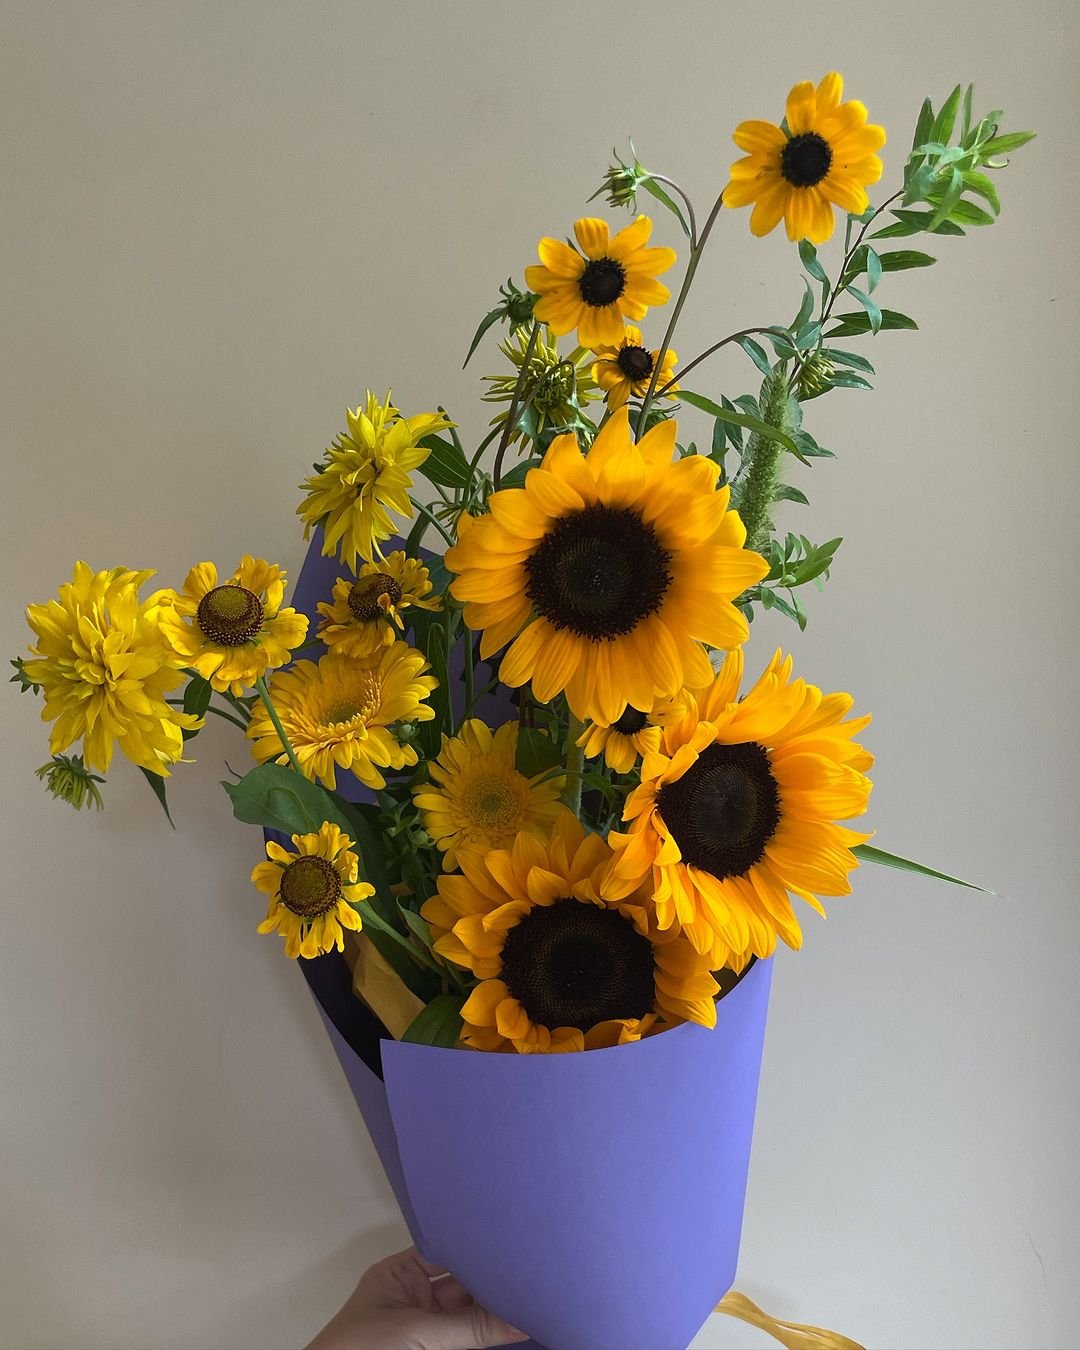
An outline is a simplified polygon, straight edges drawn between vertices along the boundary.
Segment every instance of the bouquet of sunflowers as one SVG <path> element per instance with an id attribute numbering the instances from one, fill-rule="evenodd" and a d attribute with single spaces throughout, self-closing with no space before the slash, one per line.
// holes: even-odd
<path id="1" fill-rule="evenodd" d="M 308 978 L 418 1244 L 496 1310 L 552 1347 L 685 1345 L 734 1277 L 773 949 L 802 942 L 796 904 L 845 894 L 861 860 L 954 879 L 875 847 L 854 823 L 867 809 L 871 760 L 851 695 L 816 688 L 782 651 L 747 661 L 744 650 L 756 611 L 774 609 L 805 628 L 804 588 L 824 586 L 840 544 L 777 528 L 777 516 L 808 497 L 786 478 L 831 454 L 804 424 L 806 404 L 833 391 L 869 388 L 873 367 L 851 340 L 917 324 L 879 301 L 898 273 L 936 260 L 906 243 L 914 235 L 959 236 L 999 214 L 993 171 L 1032 134 L 1000 132 L 1000 111 L 974 116 L 971 88 L 923 105 L 895 192 L 871 205 L 886 135 L 832 75 L 791 89 L 782 122 L 743 121 L 733 134 L 742 155 L 704 218 L 683 186 L 638 161 L 615 158 L 598 193 L 619 209 L 649 195 L 686 234 L 687 256 L 674 301 L 667 281 L 678 260 L 643 213 L 615 230 L 602 218 L 577 219 L 570 239 L 543 237 L 521 287 L 508 281 L 468 349 L 502 325 L 504 372 L 484 377 L 497 416 L 480 444 L 465 443 L 446 409 L 407 415 L 369 393 L 303 484 L 299 511 L 312 542 L 291 606 L 280 566 L 249 555 L 232 571 L 199 562 L 180 587 L 139 596 L 153 572 L 76 565 L 72 581 L 26 613 L 36 641 L 14 678 L 43 697 L 53 758 L 38 772 L 58 798 L 96 807 L 116 749 L 141 769 L 167 810 L 165 780 L 211 713 L 237 724 L 256 766 L 224 783 L 236 817 L 266 830 L 266 855 L 250 878 L 269 902 L 260 931 L 278 933 Z M 726 209 L 748 207 L 755 236 L 784 224 L 804 277 L 794 317 L 729 333 L 683 364 L 671 344 L 702 256 Z M 704 366 L 725 345 L 742 349 L 756 392 L 723 394 Z M 626 1272 L 627 1243 L 647 1230 L 653 1258 L 647 1294 Z M 842 242 L 822 257 L 840 216 Z"/>

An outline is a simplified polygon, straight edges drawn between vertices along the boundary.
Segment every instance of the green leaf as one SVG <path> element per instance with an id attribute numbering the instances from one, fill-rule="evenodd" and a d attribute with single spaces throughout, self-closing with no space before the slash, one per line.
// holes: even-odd
<path id="1" fill-rule="evenodd" d="M 821 322 L 815 322 L 802 327 L 796 336 L 796 347 L 799 351 L 803 351 L 816 345 L 821 334 Z"/>
<path id="2" fill-rule="evenodd" d="M 431 933 L 427 922 L 417 913 L 399 902 L 398 907 L 399 912 L 406 925 L 419 940 L 424 947 L 430 949 L 432 945 Z"/>
<path id="3" fill-rule="evenodd" d="M 674 214 L 687 237 L 691 238 L 691 231 L 688 223 L 681 209 L 661 185 L 649 177 L 641 182 L 641 187 L 664 205 Z"/>
<path id="4" fill-rule="evenodd" d="M 789 327 L 793 332 L 799 329 L 808 322 L 813 311 L 815 303 L 815 298 L 809 283 L 804 280 L 805 293 L 798 312 Z"/>
<path id="5" fill-rule="evenodd" d="M 448 666 L 448 638 L 442 615 L 431 622 L 422 648 L 438 684 L 429 696 L 428 702 L 435 711 L 435 718 L 420 725 L 419 739 L 427 757 L 431 757 L 438 752 L 442 731 L 450 735 L 452 718 Z"/>
<path id="6" fill-rule="evenodd" d="M 805 505 L 809 505 L 808 499 L 802 491 L 790 485 L 780 483 L 773 494 L 773 502 L 784 501 L 789 501 Z"/>
<path id="7" fill-rule="evenodd" d="M 966 190 L 974 192 L 983 197 L 990 205 L 995 215 L 999 214 L 1001 209 L 1000 199 L 993 181 L 987 175 L 975 170 L 967 170 L 964 176 Z"/>
<path id="8" fill-rule="evenodd" d="M 876 373 L 872 364 L 865 358 L 858 354 L 835 348 L 822 347 L 821 354 L 835 365 L 846 365 L 872 374 Z"/>
<path id="9" fill-rule="evenodd" d="M 930 266 L 935 264 L 937 260 L 926 253 L 914 250 L 897 250 L 879 255 L 882 271 L 887 272 L 900 271 Z"/>
<path id="10" fill-rule="evenodd" d="M 887 852 L 867 844 L 860 844 L 852 849 L 853 854 L 862 862 L 870 862 L 908 872 L 944 881 L 988 894 L 997 894 L 985 888 L 918 863 Z"/>
<path id="11" fill-rule="evenodd" d="M 954 222 L 961 222 L 966 225 L 977 226 L 993 225 L 995 217 L 990 213 L 972 202 L 961 200 L 954 205 L 949 214 L 949 221 Z"/>
<path id="12" fill-rule="evenodd" d="M 737 344 L 750 358 L 758 369 L 765 375 L 771 374 L 772 367 L 765 351 L 758 343 L 747 335 L 737 339 Z"/>
<path id="13" fill-rule="evenodd" d="M 838 537 L 810 550 L 807 557 L 792 569 L 796 585 L 803 585 L 826 572 L 830 568 L 837 550 L 842 542 L 842 537 Z"/>
<path id="14" fill-rule="evenodd" d="M 961 227 L 949 220 L 942 220 L 931 232 L 930 227 L 934 213 L 928 210 L 918 211 L 895 208 L 891 213 L 898 218 L 896 223 L 874 232 L 871 237 L 879 239 L 905 236 L 924 231 L 940 234 L 960 235 L 964 233 Z"/>
<path id="15" fill-rule="evenodd" d="M 210 704 L 213 692 L 212 685 L 200 675 L 193 673 L 184 692 L 183 701 L 183 712 L 200 717 L 204 716 Z M 182 736 L 185 741 L 198 734 L 198 729 L 183 729 Z"/>
<path id="16" fill-rule="evenodd" d="M 960 202 L 963 191 L 963 175 L 959 170 L 954 168 L 951 172 L 948 184 L 933 213 L 927 228 L 931 234 L 943 221 L 953 218 L 954 210 Z"/>
<path id="17" fill-rule="evenodd" d="M 793 434 L 798 450 L 798 457 L 805 462 L 806 460 L 818 457 L 836 458 L 833 452 L 819 445 L 813 437 L 807 432 L 798 431 Z"/>
<path id="18" fill-rule="evenodd" d="M 828 276 L 818 259 L 816 247 L 808 240 L 804 239 L 798 245 L 800 258 L 806 271 L 818 281 L 827 285 L 829 284 Z"/>
<path id="19" fill-rule="evenodd" d="M 348 829 L 326 790 L 289 767 L 271 762 L 255 767 L 237 783 L 223 781 L 222 785 L 232 801 L 234 816 L 241 821 L 273 829 L 287 835 L 317 831 L 323 821 L 334 821 L 344 829 Z"/>
<path id="20" fill-rule="evenodd" d="M 166 815 L 170 825 L 174 829 L 176 828 L 168 806 L 164 779 L 159 775 L 155 774 L 140 766 L 140 770 L 153 790 Z"/>
<path id="21" fill-rule="evenodd" d="M 755 417 L 730 410 L 701 395 L 681 389 L 679 397 L 682 401 L 687 402 L 712 416 L 729 424 L 745 428 L 769 439 L 777 440 L 793 453 L 798 455 L 798 449 L 793 439 L 784 432 Z"/>
<path id="22" fill-rule="evenodd" d="M 826 338 L 845 337 L 868 332 L 871 326 L 869 314 L 853 312 L 846 314 L 835 316 L 838 325 L 825 334 Z M 919 327 L 910 317 L 893 310 L 882 309 L 880 330 L 903 329 L 915 330 Z"/>
<path id="23" fill-rule="evenodd" d="M 505 306 L 501 305 L 488 313 L 482 320 L 472 340 L 462 368 L 465 368 L 483 337 L 493 324 L 506 316 Z"/>
<path id="24" fill-rule="evenodd" d="M 1003 134 L 983 143 L 980 148 L 980 156 L 987 157 L 1005 153 L 1018 148 L 1034 139 L 1037 133 L 1026 131 Z"/>
<path id="25" fill-rule="evenodd" d="M 963 143 L 966 139 L 971 128 L 972 114 L 973 84 L 969 84 L 965 92 L 962 105 L 960 138 Z"/>
<path id="26" fill-rule="evenodd" d="M 868 291 L 872 294 L 880 279 L 883 268 L 881 259 L 874 249 L 867 245 L 866 256 L 866 269 L 868 281 Z"/>
<path id="27" fill-rule="evenodd" d="M 458 1047 L 463 1024 L 461 1009 L 465 1001 L 463 995 L 441 994 L 432 1000 L 416 1017 L 400 1038 L 406 1042 L 452 1048 Z"/>
<path id="28" fill-rule="evenodd" d="M 863 307 L 867 314 L 870 331 L 875 334 L 881 329 L 883 317 L 881 308 L 867 294 L 852 286 L 848 286 L 847 290 Z"/>
<path id="29" fill-rule="evenodd" d="M 419 444 L 431 451 L 419 470 L 433 483 L 445 487 L 459 489 L 467 486 L 471 478 L 471 469 L 462 450 L 451 442 L 433 434 L 422 438 Z"/>
<path id="30" fill-rule="evenodd" d="M 928 139 L 934 116 L 931 101 L 927 96 L 923 102 L 917 122 L 912 144 L 913 150 Z"/>
<path id="31" fill-rule="evenodd" d="M 929 137 L 930 141 L 947 144 L 951 138 L 962 94 L 962 87 L 958 84 L 946 99 L 932 125 Z"/>
<path id="32" fill-rule="evenodd" d="M 562 750 L 543 730 L 523 726 L 519 730 L 515 766 L 519 773 L 527 777 L 531 777 L 548 771 L 562 762 Z"/>
<path id="33" fill-rule="evenodd" d="M 863 377 L 851 371 L 838 371 L 833 376 L 831 382 L 834 387 L 842 388 L 873 389 L 871 383 Z"/>

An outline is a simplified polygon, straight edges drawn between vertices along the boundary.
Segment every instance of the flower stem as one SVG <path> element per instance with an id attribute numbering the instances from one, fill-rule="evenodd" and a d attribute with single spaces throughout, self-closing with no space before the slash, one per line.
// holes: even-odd
<path id="1" fill-rule="evenodd" d="M 291 765 L 298 773 L 302 771 L 290 741 L 284 729 L 276 709 L 273 704 L 264 676 L 259 676 L 255 683 L 255 688 L 264 705 Z"/>
<path id="2" fill-rule="evenodd" d="M 788 331 L 775 326 L 753 327 L 732 333 L 709 347 L 688 363 L 662 387 L 656 391 L 655 398 L 661 397 L 678 382 L 684 379 L 687 373 L 725 346 L 742 338 L 756 334 L 771 335 L 790 341 L 791 335 Z"/>
<path id="3" fill-rule="evenodd" d="M 429 508 L 411 497 L 412 503 L 418 513 L 437 529 L 447 544 L 452 546 L 455 542 L 452 536 Z"/>
<path id="4" fill-rule="evenodd" d="M 442 976 L 447 974 L 446 968 L 408 939 L 379 915 L 375 909 L 361 902 L 360 913 L 363 928 L 371 928 L 390 938 L 406 951 L 414 961 Z"/>
<path id="5" fill-rule="evenodd" d="M 581 812 L 582 782 L 584 751 L 577 743 L 583 731 L 583 722 L 571 713 L 569 717 L 565 759 L 565 769 L 567 780 L 562 799 L 566 806 L 580 819 Z"/>
<path id="6" fill-rule="evenodd" d="M 493 472 L 493 486 L 497 491 L 500 485 L 503 460 L 512 435 L 516 427 L 517 415 L 522 393 L 540 332 L 540 323 L 534 320 L 528 343 L 520 367 L 506 421 L 496 454 Z"/>
<path id="7" fill-rule="evenodd" d="M 674 190 L 681 198 L 687 209 L 690 236 L 691 248 L 697 247 L 697 226 L 693 204 L 687 193 L 675 180 L 660 174 L 650 173 L 649 178 L 657 183 L 661 183 Z"/>

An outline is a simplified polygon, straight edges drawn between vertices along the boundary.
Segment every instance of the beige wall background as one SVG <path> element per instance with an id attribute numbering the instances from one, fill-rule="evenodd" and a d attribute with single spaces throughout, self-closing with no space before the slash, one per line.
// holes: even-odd
<path id="1" fill-rule="evenodd" d="M 874 1347 L 1062 1347 L 1078 1345 L 1077 821 L 1076 82 L 1080 8 L 1070 3 L 720 4 L 280 3 L 34 3 L 0 7 L 0 110 L 4 654 L 24 649 L 23 604 L 52 594 L 75 560 L 156 568 L 169 585 L 203 557 L 228 565 L 246 550 L 299 567 L 295 484 L 369 385 L 414 412 L 444 401 L 473 439 L 486 425 L 477 376 L 498 366 L 493 344 L 462 374 L 465 343 L 506 275 L 520 276 L 541 233 L 564 233 L 628 133 L 646 160 L 711 200 L 731 159 L 730 128 L 744 116 L 777 116 L 790 83 L 837 67 L 890 132 L 885 184 L 896 184 L 920 98 L 974 78 L 979 104 L 1041 134 L 1003 176 L 1004 216 L 994 228 L 940 243 L 938 268 L 885 279 L 880 295 L 923 327 L 866 343 L 881 370 L 877 393 L 840 392 L 807 408 L 808 424 L 840 457 L 791 474 L 814 504 L 784 517 L 816 538 L 845 535 L 835 572 L 802 637 L 782 620 L 754 625 L 752 663 L 789 643 L 804 674 L 873 710 L 878 842 L 993 887 L 1004 900 L 866 868 L 824 925 L 807 914 L 805 951 L 778 958 L 739 1285 L 777 1314 L 834 1326 Z M 217 780 L 246 753 L 221 723 L 173 781 L 174 833 L 134 769 L 113 772 L 104 816 L 78 815 L 44 795 L 31 773 L 48 755 L 32 702 L 4 686 L 4 905 L 0 971 L 0 1344 L 7 1348 L 292 1347 L 311 1335 L 368 1261 L 404 1243 L 404 1229 L 300 976 L 255 929 L 257 832 L 232 821 Z M 676 345 L 685 357 L 744 324 L 788 319 L 799 301 L 798 267 L 783 239 L 751 240 L 743 213 L 720 227 Z M 708 394 L 753 389 L 754 370 L 727 351 L 694 384 Z M 765 1345 L 759 1333 L 713 1319 L 697 1347 Z M 631 1245 L 648 1279 L 647 1233 Z"/>

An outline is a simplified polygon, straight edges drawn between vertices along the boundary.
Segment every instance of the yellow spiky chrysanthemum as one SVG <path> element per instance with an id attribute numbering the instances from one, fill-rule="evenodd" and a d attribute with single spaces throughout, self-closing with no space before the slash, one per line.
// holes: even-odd
<path id="1" fill-rule="evenodd" d="M 382 405 L 369 390 L 364 408 L 346 409 L 347 431 L 338 436 L 314 475 L 300 484 L 307 497 L 296 510 L 305 522 L 305 538 L 318 522 L 324 526 L 323 555 L 336 555 L 355 573 L 357 556 L 370 563 L 376 557 L 378 544 L 398 532 L 390 511 L 407 520 L 414 514 L 409 494 L 412 484 L 411 473 L 424 463 L 431 451 L 418 443 L 425 437 L 453 425 L 442 413 L 424 413 L 404 418 L 388 397 Z"/>
<path id="2" fill-rule="evenodd" d="M 37 639 L 23 667 L 26 677 L 42 687 L 45 701 L 41 719 L 53 722 L 49 747 L 54 756 L 82 738 L 85 766 L 106 772 L 116 746 L 132 763 L 164 778 L 182 753 L 184 730 L 200 727 L 201 719 L 180 712 L 168 704 L 165 696 L 183 682 L 183 675 L 160 630 L 161 591 L 140 602 L 138 589 L 155 574 L 152 570 L 134 571 L 120 567 L 96 573 L 83 561 L 75 563 L 72 582 L 61 585 L 56 599 L 26 607 L 27 620 Z"/>
<path id="3" fill-rule="evenodd" d="M 672 460 L 678 427 L 671 421 L 660 423 L 634 444 L 625 407 L 612 414 L 585 456 L 572 435 L 557 438 L 521 488 L 493 492 L 488 516 L 460 518 L 458 543 L 446 551 L 446 566 L 457 575 L 449 589 L 464 605 L 465 624 L 483 632 L 479 652 L 486 658 L 513 640 L 500 665 L 500 680 L 514 688 L 531 680 L 534 697 L 544 704 L 564 690 L 574 716 L 611 725 L 629 705 L 645 709 L 685 687 L 705 686 L 714 674 L 703 643 L 725 650 L 740 645 L 748 635 L 747 621 L 731 602 L 768 573 L 766 560 L 743 547 L 747 535 L 737 513 L 728 509 L 729 488 L 718 488 L 719 466 L 701 455 Z"/>
<path id="4" fill-rule="evenodd" d="M 519 730 L 517 721 L 507 723 L 494 732 L 478 719 L 468 719 L 453 738 L 444 736 L 439 756 L 427 765 L 431 781 L 414 788 L 414 799 L 426 830 L 443 854 L 443 867 L 450 870 L 458 865 L 459 855 L 469 848 L 486 850 L 508 847 L 516 835 L 524 831 L 544 835 L 560 809 L 558 799 L 564 783 L 559 776 L 539 782 L 543 775 L 525 776 L 515 767 Z"/>
<path id="5" fill-rule="evenodd" d="M 846 693 L 827 694 L 792 675 L 792 662 L 778 651 L 756 684 L 741 700 L 742 652 L 731 652 L 711 686 L 697 692 L 686 718 L 663 729 L 661 750 L 645 755 L 640 786 L 629 795 L 624 812 L 628 833 L 609 835 L 617 854 L 604 884 L 615 897 L 647 885 L 662 930 L 683 932 L 715 969 L 728 964 L 738 971 L 751 956 L 768 957 L 779 937 L 796 949 L 802 934 L 788 896 L 796 894 L 824 914 L 818 896 L 849 894 L 848 873 L 859 863 L 850 850 L 870 838 L 835 822 L 863 815 L 869 799 L 871 755 L 852 738 L 868 724 L 870 717 L 846 719 L 854 700 Z"/>
<path id="6" fill-rule="evenodd" d="M 460 874 L 440 876 L 437 894 L 422 905 L 421 914 L 431 927 L 436 953 L 474 973 L 481 981 L 462 1008 L 464 1043 L 478 1049 L 544 1053 L 598 1048 L 640 1039 L 661 1020 L 668 1025 L 690 1019 L 708 1027 L 715 1025 L 717 984 L 705 959 L 683 938 L 659 933 L 644 889 L 613 900 L 601 884 L 612 854 L 602 837 L 587 833 L 574 815 L 562 807 L 548 839 L 522 832 L 507 850 L 463 852 Z"/>
<path id="7" fill-rule="evenodd" d="M 605 391 L 608 407 L 614 409 L 621 407 L 632 396 L 644 399 L 660 356 L 660 349 L 650 350 L 645 346 L 640 329 L 628 323 L 619 343 L 598 346 L 595 350 L 597 359 L 592 368 L 592 375 L 598 386 Z M 656 381 L 656 391 L 663 390 L 666 397 L 673 398 L 677 397 L 678 387 L 674 377 L 677 352 L 667 348 Z"/>
<path id="8" fill-rule="evenodd" d="M 441 607 L 441 597 L 429 594 L 433 589 L 427 568 L 418 560 L 397 549 L 380 561 L 364 564 L 355 579 L 341 578 L 334 584 L 331 602 L 320 602 L 317 607 L 323 621 L 316 636 L 332 650 L 348 657 L 367 658 L 393 642 L 404 628 L 401 613 L 413 606 L 433 612 Z"/>
<path id="9" fill-rule="evenodd" d="M 305 660 L 271 677 L 270 696 L 303 773 L 334 790 L 337 768 L 349 771 L 368 787 L 381 788 L 386 784 L 380 769 L 398 769 L 418 763 L 415 747 L 401 742 L 392 729 L 396 723 L 432 720 L 435 713 L 425 700 L 438 683 L 427 671 L 425 656 L 400 640 L 364 661 L 329 653 L 317 663 Z M 287 754 L 265 706 L 256 704 L 247 730 L 256 760 L 287 763 Z"/>
<path id="10" fill-rule="evenodd" d="M 881 179 L 882 161 L 875 152 L 885 144 L 885 128 L 867 122 L 867 108 L 859 101 L 842 102 L 843 86 L 842 76 L 832 71 L 816 87 L 807 80 L 794 86 L 787 97 L 786 129 L 763 120 L 742 121 L 733 134 L 734 143 L 747 154 L 731 166 L 731 180 L 724 192 L 724 204 L 732 208 L 755 204 L 750 220 L 751 231 L 759 237 L 768 233 L 783 219 L 791 241 L 807 239 L 816 245 L 830 239 L 834 228 L 834 206 L 857 216 L 868 210 L 869 200 L 866 188 Z"/>
<path id="11" fill-rule="evenodd" d="M 256 680 L 290 660 L 292 651 L 303 643 L 308 629 L 308 618 L 291 607 L 282 608 L 286 575 L 279 566 L 245 555 L 231 577 L 219 585 L 217 568 L 213 562 L 201 562 L 190 569 L 182 591 L 165 591 L 161 619 L 161 631 L 183 665 L 195 670 L 217 690 L 239 696 L 254 686 Z"/>
<path id="12" fill-rule="evenodd" d="M 251 873 L 251 881 L 269 897 L 267 918 L 257 927 L 260 933 L 278 932 L 284 937 L 286 956 L 312 958 L 333 950 L 344 951 L 344 930 L 360 931 L 363 922 L 356 906 L 376 892 L 371 884 L 357 881 L 359 862 L 352 840 L 333 822 L 324 822 L 316 833 L 292 835 L 293 852 L 272 841 L 266 843 L 267 860 L 258 864 Z"/>

